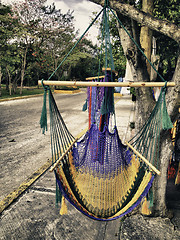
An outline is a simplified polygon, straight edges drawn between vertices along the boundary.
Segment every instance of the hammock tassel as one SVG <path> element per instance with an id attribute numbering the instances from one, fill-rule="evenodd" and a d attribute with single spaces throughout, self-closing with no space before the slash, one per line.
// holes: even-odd
<path id="1" fill-rule="evenodd" d="M 83 106 L 82 111 L 86 111 L 87 109 L 87 98 Z"/>
<path id="2" fill-rule="evenodd" d="M 58 207 L 58 203 L 61 203 L 62 201 L 62 194 L 59 188 L 57 181 L 56 182 L 56 207 Z"/>
<path id="3" fill-rule="evenodd" d="M 42 130 L 42 132 L 44 135 L 46 130 L 47 132 L 47 113 L 46 102 L 47 88 L 48 87 L 44 86 L 44 92 L 43 105 L 41 115 L 40 121 L 40 125 Z"/>
<path id="4" fill-rule="evenodd" d="M 63 197 L 62 195 L 61 207 L 60 211 L 60 215 L 64 215 L 67 214 L 68 211 L 67 206 L 65 199 L 64 195 Z"/>
<path id="5" fill-rule="evenodd" d="M 144 215 L 150 215 L 151 213 L 150 209 L 149 208 L 149 202 L 145 196 L 143 203 L 142 204 L 141 213 Z"/>

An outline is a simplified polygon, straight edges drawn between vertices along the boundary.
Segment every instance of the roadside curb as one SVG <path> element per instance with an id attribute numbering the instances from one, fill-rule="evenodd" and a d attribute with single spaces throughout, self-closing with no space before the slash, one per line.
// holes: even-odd
<path id="1" fill-rule="evenodd" d="M 15 100 L 24 99 L 36 97 L 42 96 L 44 95 L 43 93 L 41 94 L 30 95 L 17 97 L 8 98 L 0 99 L 0 102 Z M 71 90 L 73 91 L 67 90 L 54 90 L 53 93 L 59 93 L 68 94 L 72 94 L 81 92 L 81 90 Z"/>
<path id="2" fill-rule="evenodd" d="M 72 94 L 81 92 L 81 90 L 79 89 L 77 90 L 54 90 L 54 93 L 69 94 Z"/>
<path id="3" fill-rule="evenodd" d="M 30 95 L 17 97 L 9 98 L 0 99 L 0 102 L 10 101 L 13 100 L 11 101 L 15 100 L 24 99 L 30 98 L 43 96 L 43 93 L 41 94 Z M 80 88 L 79 90 L 71 90 L 73 91 L 67 90 L 54 90 L 54 94 L 55 93 L 70 94 L 79 93 L 81 92 Z M 114 93 L 114 97 L 122 97 L 123 95 L 119 93 Z"/>
<path id="4" fill-rule="evenodd" d="M 20 195 L 28 189 L 36 180 L 50 168 L 52 164 L 52 162 L 53 161 L 49 160 L 47 162 L 36 171 L 21 184 L 18 188 L 13 191 L 3 199 L 0 203 L 0 214 L 17 199 Z"/>
<path id="5" fill-rule="evenodd" d="M 123 95 L 124 94 L 118 93 L 114 93 L 114 97 L 122 97 Z"/>
<path id="6" fill-rule="evenodd" d="M 17 97 L 9 98 L 0 99 L 0 102 L 8 101 L 15 100 L 24 99 L 36 97 L 43 96 L 43 92 L 42 94 L 30 95 Z"/>

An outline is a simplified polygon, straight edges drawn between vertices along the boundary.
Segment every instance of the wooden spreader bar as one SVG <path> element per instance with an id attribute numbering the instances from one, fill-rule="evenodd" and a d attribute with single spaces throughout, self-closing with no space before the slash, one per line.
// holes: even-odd
<path id="1" fill-rule="evenodd" d="M 160 175 L 160 171 L 156 168 L 144 157 L 130 144 L 126 141 L 125 140 L 125 144 L 130 148 L 131 148 L 132 151 L 148 165 L 156 174 Z"/>
<path id="2" fill-rule="evenodd" d="M 94 82 L 76 81 L 54 81 L 44 80 L 43 83 L 44 85 L 55 86 L 69 86 L 86 87 L 92 86 L 97 87 L 162 87 L 166 84 L 163 82 Z M 170 87 L 175 87 L 175 83 L 173 82 L 167 82 L 167 86 Z M 41 85 L 41 80 L 39 80 L 37 85 Z"/>
<path id="3" fill-rule="evenodd" d="M 97 79 L 101 79 L 105 77 L 105 75 L 101 75 L 103 76 L 90 77 L 89 77 L 84 80 L 89 81 Z"/>

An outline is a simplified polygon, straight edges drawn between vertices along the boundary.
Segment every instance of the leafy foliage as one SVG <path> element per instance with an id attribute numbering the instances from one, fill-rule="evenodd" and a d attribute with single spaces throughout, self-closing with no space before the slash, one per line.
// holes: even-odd
<path id="1" fill-rule="evenodd" d="M 35 85 L 39 79 L 47 79 L 57 67 L 67 53 L 72 47 L 77 39 L 77 33 L 74 28 L 74 21 L 73 12 L 69 11 L 64 14 L 61 10 L 57 9 L 54 4 L 46 6 L 46 0 L 27 0 L 20 2 L 15 2 L 10 6 L 0 4 L 0 44 L 1 50 L 0 57 L 0 61 L 2 72 L 2 81 L 7 83 L 11 80 L 16 91 L 16 86 L 20 84 L 20 78 L 24 64 L 24 85 Z M 56 79 L 82 79 L 97 74 L 100 49 L 84 37 L 71 55 L 52 78 Z M 157 54 L 159 54 L 163 68 L 162 70 L 165 76 L 174 69 L 177 59 L 177 51 L 178 47 L 176 43 L 170 39 L 157 33 L 153 33 L 157 40 Z M 116 21 L 110 14 L 110 32 L 111 36 L 112 52 L 115 64 L 115 69 L 119 72 L 119 76 L 124 76 L 125 73 L 126 59 L 124 55 L 117 30 L 114 26 L 116 25 Z M 179 5 L 177 0 L 154 0 L 154 15 L 162 19 L 167 19 L 179 25 Z M 125 1 L 141 9 L 142 1 Z M 101 41 L 101 37 L 98 39 Z"/>
<path id="2" fill-rule="evenodd" d="M 163 76 L 167 79 L 171 79 L 176 65 L 178 54 L 178 44 L 173 40 L 163 35 L 156 32 L 154 32 L 154 35 L 157 41 L 157 53 L 160 57 L 160 63 L 161 61 L 159 72 L 160 70 Z M 154 16 L 159 18 L 163 20 L 164 19 L 170 21 L 175 24 L 178 25 L 180 24 L 180 17 L 179 12 L 180 14 L 180 8 L 179 1 L 177 0 L 155 0 L 154 3 Z"/>
<path id="3" fill-rule="evenodd" d="M 54 4 L 46 6 L 46 0 L 28 0 L 20 2 L 20 1 L 11 4 L 13 5 L 7 6 L 0 4 L 0 48 L 1 46 L 0 62 L 2 70 L 2 78 L 3 82 L 9 84 L 10 79 L 16 86 L 20 84 L 20 79 L 26 85 L 35 85 L 39 79 L 47 79 L 52 73 L 72 47 L 77 39 L 77 31 L 75 33 L 73 12 L 69 10 L 64 14 L 60 9 L 56 9 Z M 78 47 L 74 50 L 72 55 L 68 59 L 54 75 L 53 78 L 58 80 L 66 78 L 67 79 L 83 79 L 86 77 L 91 76 L 91 72 L 97 61 L 95 60 L 96 50 L 92 43 L 84 37 L 81 41 Z"/>
<path id="4" fill-rule="evenodd" d="M 165 19 L 172 22 L 173 23 L 177 25 L 179 25 L 180 23 L 180 18 L 179 14 L 180 12 L 180 8 L 179 1 L 177 0 L 154 0 L 154 16 L 158 17 L 160 19 Z"/>

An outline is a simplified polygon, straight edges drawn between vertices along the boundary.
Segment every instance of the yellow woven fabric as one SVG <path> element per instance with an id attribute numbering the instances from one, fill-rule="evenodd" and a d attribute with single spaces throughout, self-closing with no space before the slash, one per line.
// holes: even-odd
<path id="1" fill-rule="evenodd" d="M 127 199 L 135 183 L 140 166 L 139 160 L 133 156 L 131 164 L 121 171 L 120 168 L 117 175 L 113 177 L 111 176 L 105 176 L 95 175 L 95 173 L 90 172 L 89 169 L 83 169 L 83 171 L 77 171 L 73 163 L 73 158 L 71 152 L 69 155 L 69 170 L 72 178 L 69 182 L 63 169 L 63 166 L 59 166 L 57 169 L 57 174 L 65 190 L 68 197 L 72 202 L 75 206 L 85 213 L 96 218 L 107 219 L 112 219 L 122 214 L 128 210 L 131 206 L 135 204 L 145 189 L 152 177 L 152 173 L 147 171 L 145 173 L 140 185 L 138 187 L 131 200 L 129 201 L 123 206 L 124 203 Z M 78 193 L 78 200 L 75 193 Z"/>

